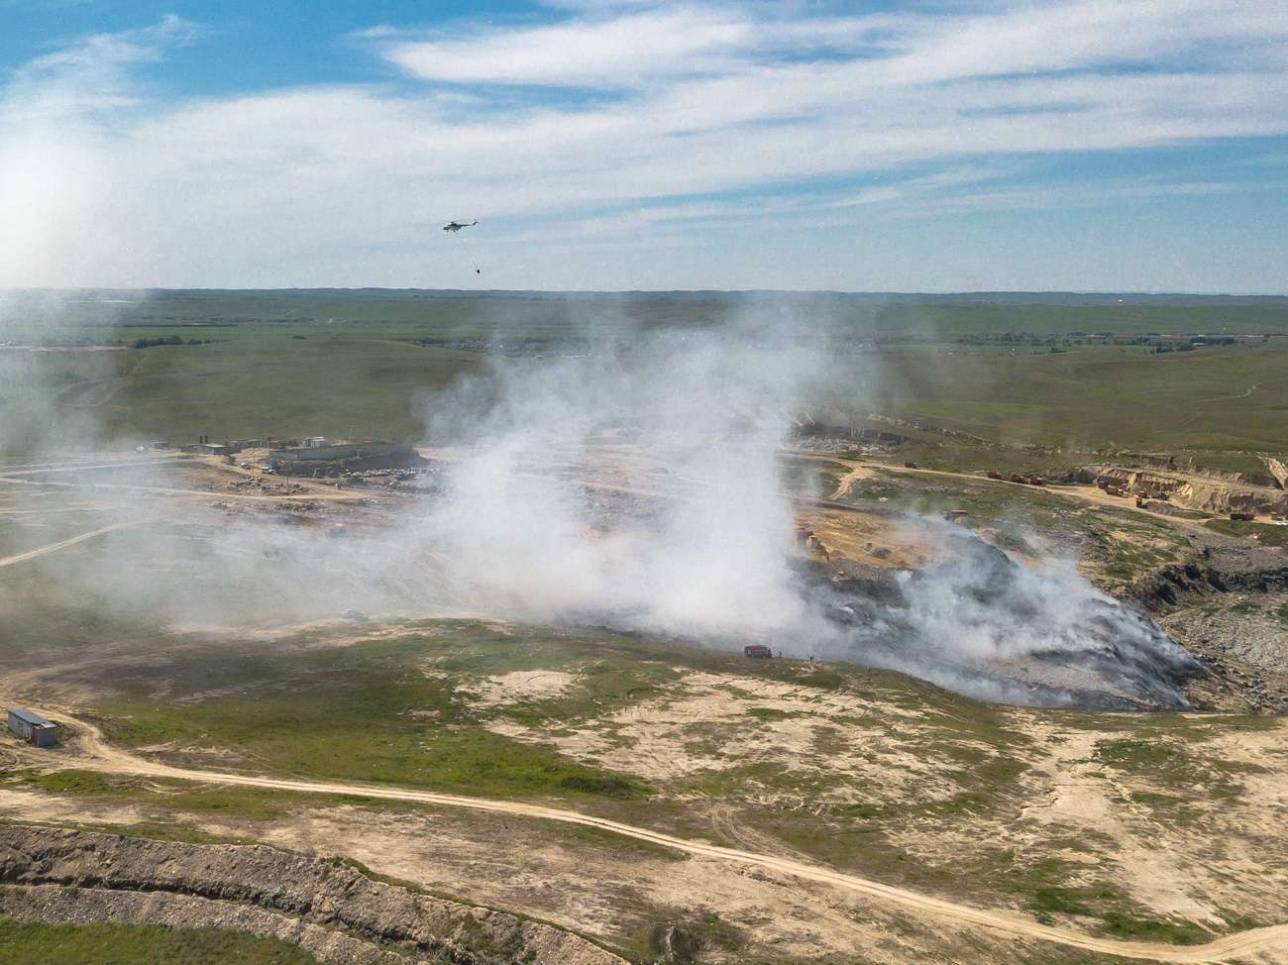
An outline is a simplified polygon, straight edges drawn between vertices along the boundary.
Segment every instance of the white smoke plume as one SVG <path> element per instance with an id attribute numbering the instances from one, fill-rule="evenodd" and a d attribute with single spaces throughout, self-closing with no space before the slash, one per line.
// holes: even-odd
<path id="1" fill-rule="evenodd" d="M 92 583 L 119 606 L 161 614 L 176 622 L 333 618 L 343 608 L 383 613 L 470 612 L 536 621 L 589 621 L 694 638 L 797 632 L 809 621 L 808 604 L 792 583 L 793 506 L 783 487 L 778 459 L 806 373 L 819 371 L 818 359 L 777 337 L 689 332 L 637 339 L 620 351 L 604 350 L 574 359 L 498 361 L 489 376 L 469 378 L 426 403 L 438 489 L 336 539 L 324 529 L 280 525 L 271 515 L 247 514 L 194 529 L 163 522 L 106 537 L 107 557 L 132 557 L 133 564 L 93 567 Z M 172 500 L 132 496 L 130 514 L 175 518 Z M 182 481 L 135 470 L 127 483 L 175 489 Z"/>
<path id="2" fill-rule="evenodd" d="M 784 442 L 803 377 L 813 360 L 782 343 L 708 333 L 684 333 L 642 339 L 623 354 L 598 353 L 549 365 L 506 365 L 499 375 L 499 403 L 470 430 L 464 455 L 448 472 L 446 497 L 431 508 L 419 532 L 450 559 L 445 578 L 456 588 L 548 619 L 575 612 L 614 614 L 642 628 L 693 635 L 774 632 L 801 625 L 804 604 L 791 588 L 788 553 L 793 531 L 792 507 L 783 492 L 776 452 Z M 603 503 L 631 504 L 627 519 L 613 519 Z"/>
<path id="3" fill-rule="evenodd" d="M 943 543 L 942 560 L 915 572 L 901 572 L 877 604 L 855 609 L 852 602 L 830 601 L 832 607 L 842 607 L 849 632 L 836 655 L 908 672 L 946 687 L 983 698 L 1023 704 L 1118 708 L 1187 706 L 1180 684 L 1201 672 L 1201 665 L 1142 614 L 1093 587 L 1077 570 L 1073 560 L 1055 558 L 1038 565 L 1021 565 L 974 535 L 948 524 L 927 520 L 921 525 L 936 531 Z"/>
<path id="4" fill-rule="evenodd" d="M 29 564 L 116 613 L 178 625 L 281 624 L 334 617 L 349 608 L 377 615 L 469 613 L 531 621 L 592 623 L 727 646 L 766 641 L 790 656 L 821 656 L 896 667 L 962 690 L 997 699 L 1068 703 L 1096 694 L 1176 706 L 1181 700 L 1173 681 L 1186 662 L 1154 627 L 1098 593 L 1069 567 L 1038 572 L 1000 559 L 976 540 L 959 543 L 955 562 L 909 577 L 875 595 L 829 583 L 801 566 L 793 545 L 794 506 L 785 489 L 779 454 L 797 412 L 822 395 L 863 391 L 852 366 L 799 346 L 800 318 L 765 326 L 761 318 L 716 329 L 641 334 L 580 358 L 497 362 L 490 376 L 461 383 L 427 402 L 427 441 L 442 459 L 438 493 L 369 513 L 366 525 L 343 539 L 254 512 L 230 519 L 202 500 L 155 492 L 185 485 L 161 468 L 137 467 L 110 486 L 91 490 L 101 524 L 131 523 L 72 554 L 53 554 Z M 105 220 L 99 203 L 112 193 L 114 176 L 93 118 L 131 109 L 132 93 L 122 68 L 184 39 L 191 28 L 175 19 L 147 31 L 96 39 L 36 62 L 0 91 L 0 286 L 69 288 L 126 264 L 139 224 Z M 0 351 L 0 377 L 22 388 L 17 402 L 0 406 L 0 451 L 29 460 L 66 460 L 74 447 L 123 446 L 98 435 L 92 396 L 77 407 L 36 362 L 37 326 L 60 322 L 71 294 L 24 294 L 0 298 L 0 342 L 26 340 L 24 349 Z M 35 488 L 84 495 L 50 477 Z"/>
<path id="5" fill-rule="evenodd" d="M 439 480 L 436 492 L 402 502 L 339 539 L 321 527 L 286 526 L 258 513 L 192 525 L 166 498 L 130 499 L 129 518 L 154 514 L 154 522 L 105 535 L 99 553 L 48 561 L 49 571 L 90 588 L 123 614 L 145 613 L 183 627 L 281 624 L 331 618 L 353 609 L 379 617 L 472 614 L 527 622 L 603 626 L 730 648 L 763 642 L 791 657 L 818 656 L 898 669 L 984 698 L 1021 703 L 1120 707 L 1185 705 L 1178 683 L 1197 666 L 1147 620 L 1094 589 L 1070 564 L 1028 567 L 955 527 L 938 524 L 942 560 L 873 588 L 837 582 L 804 561 L 795 546 L 793 495 L 787 494 L 780 455 L 796 413 L 827 363 L 779 333 L 734 328 L 647 335 L 577 358 L 497 361 L 489 376 L 472 378 L 428 400 L 428 434 Z"/>

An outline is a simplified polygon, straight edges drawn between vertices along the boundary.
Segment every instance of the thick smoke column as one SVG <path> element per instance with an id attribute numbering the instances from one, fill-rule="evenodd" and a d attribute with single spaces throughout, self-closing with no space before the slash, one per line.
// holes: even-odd
<path id="1" fill-rule="evenodd" d="M 444 580 L 455 596 L 472 597 L 540 619 L 596 614 L 643 629 L 692 635 L 756 634 L 800 628 L 807 613 L 794 588 L 788 555 L 792 532 L 792 506 L 784 495 L 776 451 L 783 443 L 802 376 L 813 360 L 784 342 L 706 333 L 684 333 L 641 339 L 626 349 L 542 365 L 508 364 L 497 373 L 493 406 L 481 414 L 461 400 L 475 397 L 470 385 L 435 402 L 430 419 L 438 432 L 465 433 L 465 452 L 448 473 L 447 494 L 431 507 L 419 533 L 444 558 Z"/>
<path id="2" fill-rule="evenodd" d="M 467 385 L 436 400 L 435 434 L 463 434 L 469 444 L 448 475 L 448 488 L 421 523 L 420 538 L 439 549 L 441 585 L 449 598 L 535 620 L 592 622 L 731 645 L 766 639 L 791 656 L 818 655 L 900 669 L 967 693 L 1019 703 L 1120 706 L 1185 706 L 1179 683 L 1199 666 L 1145 618 L 1092 587 L 1067 560 L 1026 567 L 959 528 L 934 523 L 944 560 L 917 573 L 901 573 L 880 593 L 833 584 L 792 557 L 793 510 L 778 455 L 808 386 L 816 386 L 830 369 L 821 356 L 777 335 L 736 330 L 642 338 L 629 351 L 542 364 L 505 365 L 488 389 Z"/>
<path id="3" fill-rule="evenodd" d="M 986 699 L 1054 705 L 1185 706 L 1179 683 L 1198 666 L 1151 623 L 1093 588 L 1071 565 L 1022 566 L 974 536 L 940 523 L 941 562 L 891 578 L 878 588 L 836 582 L 797 555 L 793 505 L 782 477 L 781 449 L 805 397 L 829 368 L 818 355 L 773 332 L 736 329 L 647 335 L 578 358 L 497 361 L 490 375 L 465 380 L 427 403 L 427 430 L 441 468 L 438 491 L 401 505 L 395 519 L 338 540 L 319 528 L 283 526 L 258 513 L 195 524 L 171 504 L 130 502 L 129 516 L 156 514 L 155 523 L 104 535 L 97 555 L 51 559 L 44 565 L 97 594 L 119 614 L 157 618 L 185 627 L 280 624 L 336 617 L 347 608 L 382 616 L 468 614 L 533 622 L 607 626 L 734 648 L 750 641 L 769 643 L 789 656 L 818 656 L 898 669 Z"/>
<path id="4" fill-rule="evenodd" d="M 793 507 L 783 491 L 778 457 L 805 373 L 819 370 L 816 358 L 773 335 L 742 336 L 727 332 L 645 336 L 583 357 L 495 362 L 489 375 L 465 380 L 427 402 L 427 432 L 440 458 L 438 492 L 400 504 L 390 522 L 386 507 L 339 540 L 320 527 L 282 525 L 283 517 L 252 511 L 228 517 L 199 502 L 135 493 L 123 496 L 117 513 L 154 521 L 101 537 L 92 553 L 44 560 L 50 573 L 84 586 L 122 617 L 142 614 L 184 627 L 298 622 L 336 617 L 346 609 L 382 615 L 474 614 L 541 622 L 588 622 L 725 643 L 768 634 L 801 634 L 812 613 L 795 584 L 792 566 Z M 132 469 L 130 482 L 162 489 L 188 485 L 157 467 L 150 476 Z"/>

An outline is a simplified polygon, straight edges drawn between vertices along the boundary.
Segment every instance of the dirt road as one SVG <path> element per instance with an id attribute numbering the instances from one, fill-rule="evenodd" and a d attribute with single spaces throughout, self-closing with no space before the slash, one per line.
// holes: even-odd
<path id="1" fill-rule="evenodd" d="M 258 477 L 255 473 L 224 463 L 217 457 L 179 457 L 72 463 L 33 464 L 0 469 L 0 484 L 19 485 L 41 488 L 50 487 L 147 493 L 165 495 L 194 496 L 240 502 L 363 501 L 363 493 L 348 492 L 310 480 L 291 478 L 289 483 L 305 491 L 289 494 L 229 492 L 221 489 L 203 489 L 153 484 L 101 481 L 90 478 L 68 481 L 49 478 L 53 474 L 70 474 L 103 470 L 169 467 L 203 468 L 238 477 Z"/>
<path id="2" fill-rule="evenodd" d="M 110 532 L 137 525 L 142 521 L 131 521 L 109 525 L 71 537 L 67 539 L 0 559 L 0 567 L 4 567 L 17 564 L 49 554 L 95 538 Z"/>
<path id="3" fill-rule="evenodd" d="M 0 484 L 21 485 L 41 487 L 84 488 L 98 490 L 145 492 L 166 495 L 183 495 L 230 501 L 273 502 L 314 501 L 360 501 L 364 499 L 363 494 L 340 491 L 310 491 L 306 493 L 283 495 L 261 494 L 244 494 L 219 490 L 206 490 L 85 481 L 81 482 L 24 479 L 0 474 Z"/>
<path id="4" fill-rule="evenodd" d="M 465 809 L 590 827 L 694 855 L 763 869 L 799 879 L 824 884 L 898 906 L 930 920 L 986 929 L 1024 939 L 1043 941 L 1090 952 L 1150 961 L 1188 963 L 1217 962 L 1236 957 L 1267 954 L 1288 962 L 1288 924 L 1252 929 L 1197 946 L 1178 946 L 1148 942 L 1115 941 L 1037 923 L 1020 913 L 1007 910 L 988 910 L 938 898 L 789 857 L 764 854 L 694 841 L 574 811 L 521 802 L 485 799 L 404 788 L 345 782 L 303 780 L 170 766 L 133 755 L 109 744 L 94 725 L 71 717 L 80 734 L 74 741 L 80 751 L 67 761 L 68 765 L 108 773 L 316 794 L 346 795 Z M 62 710 L 40 711 L 65 720 L 72 716 Z"/>
<path id="5" fill-rule="evenodd" d="M 30 464 L 0 470 L 1 476 L 18 476 L 41 475 L 56 473 L 74 473 L 105 470 L 149 468 L 187 464 L 190 460 L 179 458 L 168 458 L 166 459 L 133 459 L 76 463 L 72 462 L 37 464 Z"/>
<path id="6" fill-rule="evenodd" d="M 1095 506 L 1135 513 L 1180 529 L 1211 534 L 1202 525 L 1202 521 L 1167 515 L 1136 507 L 1132 497 L 1115 497 L 1091 485 L 1049 485 L 1037 487 L 1004 479 L 992 479 L 983 474 L 919 468 L 911 468 L 875 461 L 857 460 L 835 455 L 798 450 L 782 450 L 783 454 L 793 458 L 832 463 L 846 468 L 847 474 L 842 479 L 831 499 L 838 499 L 843 492 L 847 494 L 855 482 L 878 469 L 896 475 L 941 477 L 977 484 L 990 484 L 1020 488 L 1030 492 L 1034 491 Z"/>
<path id="7" fill-rule="evenodd" d="M 845 475 L 840 478 L 833 492 L 829 498 L 833 500 L 838 500 L 848 496 L 855 483 L 861 480 L 872 477 L 873 471 L 868 465 L 856 464 L 850 465 Z"/>

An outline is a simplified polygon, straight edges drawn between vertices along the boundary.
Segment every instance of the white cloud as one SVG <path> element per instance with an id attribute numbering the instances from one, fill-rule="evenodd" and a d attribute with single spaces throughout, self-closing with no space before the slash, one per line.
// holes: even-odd
<path id="1" fill-rule="evenodd" d="M 418 78 L 457 82 L 574 85 L 626 84 L 656 75 L 689 74 L 731 67 L 729 54 L 748 45 L 755 31 L 748 21 L 711 10 L 680 9 L 633 13 L 608 19 L 481 33 L 457 39 L 417 41 L 399 40 L 387 46 L 384 56 Z"/>
<path id="2" fill-rule="evenodd" d="M 942 166 L 943 172 L 820 194 L 817 205 L 907 204 L 921 210 L 928 195 L 957 211 L 972 198 L 981 210 L 1001 206 L 1000 193 L 978 189 L 996 157 L 1118 150 L 1288 133 L 1288 5 L 1234 0 L 1052 0 L 1040 3 L 994 3 L 937 16 L 921 13 L 819 18 L 786 6 L 570 5 L 554 25 L 472 29 L 435 37 L 386 26 L 365 31 L 360 43 L 416 78 L 410 89 L 356 85 L 298 88 L 172 103 L 152 101 L 129 82 L 129 68 L 191 38 L 194 27 L 173 18 L 141 31 L 94 38 L 29 65 L 0 97 L 0 122 L 8 133 L 4 169 L 45 186 L 31 192 L 12 175 L 0 183 L 0 199 L 24 197 L 22 229 L 0 228 L 0 284 L 146 284 L 453 283 L 432 226 L 451 217 L 479 217 L 493 234 L 523 236 L 532 218 L 554 218 L 564 242 L 674 232 L 679 218 L 725 221 L 739 211 L 772 224 L 800 215 L 800 187 L 820 178 L 856 180 L 867 173 Z M 519 274 L 492 283 L 540 287 L 547 256 L 535 249 Z M 605 93 L 590 102 L 560 93 L 569 84 Z M 39 259 L 20 249 L 28 235 L 41 237 Z M 496 84 L 540 89 L 517 99 Z"/>
<path id="3" fill-rule="evenodd" d="M 655 80 L 738 72 L 767 57 L 797 57 L 832 52 L 851 52 L 880 45 L 891 30 L 906 22 L 886 16 L 792 18 L 765 8 L 754 11 L 734 5 L 712 6 L 635 4 L 598 6 L 577 11 L 581 15 L 554 24 L 405 34 L 383 25 L 360 33 L 358 39 L 380 42 L 382 55 L 412 76 L 427 80 L 457 83 L 632 88 Z"/>
<path id="4" fill-rule="evenodd" d="M 0 123 L 36 122 L 63 123 L 75 121 L 83 114 L 122 108 L 137 102 L 129 72 L 133 65 L 160 60 L 168 48 L 190 42 L 200 34 L 197 26 L 175 15 L 168 15 L 155 25 L 122 32 L 93 35 L 35 59 L 17 71 L 6 86 L 0 104 Z"/>

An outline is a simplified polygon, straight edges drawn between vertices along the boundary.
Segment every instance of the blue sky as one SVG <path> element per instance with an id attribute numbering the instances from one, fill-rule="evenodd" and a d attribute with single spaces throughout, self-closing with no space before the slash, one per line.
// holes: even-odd
<path id="1" fill-rule="evenodd" d="M 943 291 L 987 289 L 1288 292 L 1288 4 L 1263 0 L 937 0 L 871 3 L 784 2 L 294 3 L 0 0 L 0 227 L 0 285 L 152 287 L 386 286 L 575 289 L 756 287 Z M 450 218 L 479 219 L 479 227 L 454 238 L 437 229 Z"/>

